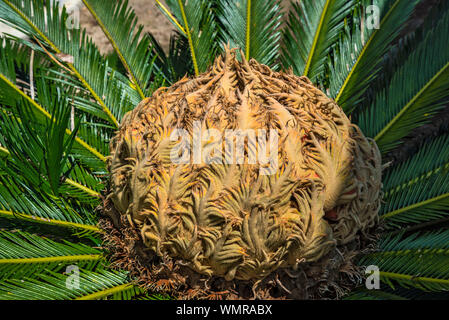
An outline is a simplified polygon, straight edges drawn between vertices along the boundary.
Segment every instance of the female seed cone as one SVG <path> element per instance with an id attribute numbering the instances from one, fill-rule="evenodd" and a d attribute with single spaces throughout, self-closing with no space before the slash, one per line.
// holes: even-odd
<path id="1" fill-rule="evenodd" d="M 227 50 L 223 57 L 218 57 L 209 71 L 192 79 L 184 78 L 168 88 L 161 88 L 125 116 L 118 133 L 111 141 L 109 168 L 111 175 L 109 198 L 120 215 L 125 216 L 132 227 L 138 229 L 145 246 L 159 256 L 169 256 L 201 274 L 241 280 L 261 279 L 279 268 L 297 268 L 300 263 L 317 261 L 336 247 L 350 242 L 360 233 L 375 225 L 380 204 L 381 184 L 381 159 L 376 144 L 363 136 L 334 101 L 328 98 L 305 77 L 275 72 L 253 60 L 239 62 L 235 50 Z"/>

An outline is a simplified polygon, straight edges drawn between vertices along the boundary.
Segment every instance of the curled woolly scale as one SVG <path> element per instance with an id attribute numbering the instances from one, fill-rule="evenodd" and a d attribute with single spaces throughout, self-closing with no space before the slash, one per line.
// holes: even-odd
<path id="1" fill-rule="evenodd" d="M 192 79 L 184 78 L 168 88 L 161 88 L 125 116 L 118 133 L 111 141 L 109 167 L 111 174 L 110 199 L 118 213 L 128 219 L 129 224 L 139 232 L 145 246 L 157 255 L 178 260 L 200 274 L 240 280 L 261 279 L 281 268 L 296 270 L 299 264 L 319 261 L 338 245 L 350 242 L 360 233 L 375 225 L 380 204 L 381 174 L 380 154 L 374 142 L 366 139 L 357 127 L 352 125 L 340 107 L 318 89 L 306 78 L 287 73 L 277 73 L 253 60 L 240 62 L 236 57 L 236 50 L 226 50 L 224 56 L 218 58 L 208 72 Z M 193 137 L 196 123 L 201 123 L 201 130 L 215 129 L 224 137 L 226 130 L 274 130 L 278 135 L 278 149 L 275 153 L 276 161 L 267 165 L 250 163 L 249 156 L 261 151 L 247 137 L 244 147 L 246 157 L 243 163 L 235 162 L 189 163 L 177 164 L 172 161 L 172 151 L 179 142 L 170 138 L 175 129 L 184 129 Z M 213 142 L 203 138 L 201 147 L 219 147 L 213 150 L 228 152 L 224 139 Z M 261 167 L 271 170 L 272 174 L 262 174 Z"/>

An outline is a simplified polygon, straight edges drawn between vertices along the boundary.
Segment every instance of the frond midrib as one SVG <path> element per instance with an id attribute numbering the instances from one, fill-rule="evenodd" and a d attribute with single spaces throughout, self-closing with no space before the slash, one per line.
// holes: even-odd
<path id="1" fill-rule="evenodd" d="M 92 261 L 99 260 L 103 258 L 103 256 L 99 254 L 85 254 L 83 255 L 73 255 L 59 256 L 45 257 L 23 258 L 6 258 L 4 259 L 0 258 L 0 265 L 5 264 L 30 264 L 51 263 L 58 262 L 81 261 Z"/>
<path id="2" fill-rule="evenodd" d="M 443 164 L 436 168 L 426 172 L 417 177 L 408 180 L 398 185 L 389 188 L 384 191 L 384 199 L 402 190 L 407 187 L 414 185 L 419 182 L 436 174 L 442 170 L 449 168 L 449 162 L 447 162 Z"/>
<path id="3" fill-rule="evenodd" d="M 251 0 L 247 0 L 246 17 L 247 21 L 246 22 L 245 46 L 245 56 L 246 60 L 249 60 L 250 54 L 250 46 L 251 36 L 250 38 L 251 30 L 251 15 L 252 5 Z"/>
<path id="4" fill-rule="evenodd" d="M 379 275 L 382 276 L 393 279 L 402 280 L 406 280 L 414 282 L 434 283 L 444 285 L 449 285 L 449 279 L 444 279 L 425 277 L 419 277 L 411 275 L 397 273 L 381 271 L 380 270 Z"/>
<path id="5" fill-rule="evenodd" d="M 444 67 L 427 82 L 425 86 L 422 87 L 419 91 L 401 110 L 375 137 L 374 139 L 376 142 L 380 140 L 388 131 L 406 112 L 412 105 L 413 107 L 414 102 L 420 98 L 443 73 L 447 70 L 449 70 L 449 61 Z"/>
<path id="6" fill-rule="evenodd" d="M 142 100 L 145 98 L 143 91 L 137 79 L 128 62 L 109 31 L 93 9 L 87 1 L 88 0 L 82 0 L 84 4 L 89 11 L 95 19 L 106 36 L 110 42 L 115 51 L 118 55 L 125 68 L 128 72 Z"/>
<path id="7" fill-rule="evenodd" d="M 179 5 L 184 24 L 184 30 L 185 30 L 189 45 L 191 53 L 193 65 L 194 65 L 194 71 L 196 76 L 200 75 L 199 74 L 199 70 L 197 61 L 196 57 L 195 48 L 194 48 L 192 36 L 190 31 L 189 26 L 184 7 L 184 5 L 181 0 L 178 0 L 178 5 Z"/>
<path id="8" fill-rule="evenodd" d="M 444 194 L 425 200 L 402 208 L 400 208 L 380 216 L 383 219 L 387 219 L 397 215 L 404 212 L 421 207 L 427 205 L 431 204 L 431 203 L 443 200 L 447 198 L 449 198 L 449 193 L 444 193 Z"/>
<path id="9" fill-rule="evenodd" d="M 412 254 L 445 254 L 449 253 L 449 249 L 426 248 L 425 248 L 421 248 L 423 249 L 408 249 L 398 250 L 384 251 L 372 253 L 365 256 L 366 258 L 384 256 L 402 256 Z"/>
<path id="10" fill-rule="evenodd" d="M 2 215 L 9 218 L 16 218 L 28 221 L 47 224 L 49 225 L 67 227 L 77 229 L 81 229 L 87 231 L 98 233 L 103 233 L 103 230 L 93 225 L 89 225 L 85 224 L 66 221 L 47 218 L 39 217 L 24 213 L 11 211 L 12 210 L 0 210 L 0 216 Z"/>
<path id="11" fill-rule="evenodd" d="M 308 76 L 308 73 L 310 69 L 311 63 L 315 55 L 315 51 L 317 46 L 318 40 L 321 34 L 321 30 L 323 26 L 324 22 L 324 19 L 327 14 L 331 0 L 326 0 L 326 3 L 324 7 L 320 17 L 320 21 L 316 31 L 311 49 L 308 56 L 305 68 L 303 74 L 304 76 Z"/>
<path id="12" fill-rule="evenodd" d="M 100 299 L 116 293 L 124 291 L 129 289 L 134 285 L 131 283 L 126 283 L 114 287 L 99 291 L 96 292 L 91 294 L 76 298 L 75 300 L 91 300 Z"/>
<path id="13" fill-rule="evenodd" d="M 184 36 L 188 36 L 186 34 L 186 32 L 179 22 L 177 20 L 171 13 L 160 1 L 161 0 L 155 0 L 157 4 L 164 12 L 175 24 L 180 30 Z"/>

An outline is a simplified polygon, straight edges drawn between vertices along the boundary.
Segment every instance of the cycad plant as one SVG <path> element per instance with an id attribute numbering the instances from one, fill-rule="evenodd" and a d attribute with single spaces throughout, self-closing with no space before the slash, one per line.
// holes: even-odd
<path id="1" fill-rule="evenodd" d="M 167 54 L 152 35 L 144 33 L 127 1 L 82 0 L 113 46 L 113 54 L 102 55 L 83 29 L 77 28 L 71 13 L 51 0 L 0 0 L 0 20 L 26 35 L 21 38 L 5 35 L 0 44 L 0 299 L 126 299 L 282 297 L 368 299 L 408 299 L 447 297 L 449 286 L 449 139 L 447 127 L 437 128 L 420 141 L 416 151 L 403 153 L 415 134 L 443 115 L 449 100 L 449 6 L 446 0 L 436 4 L 415 25 L 425 0 L 294 0 L 285 11 L 277 0 L 168 0 L 156 3 L 175 28 Z M 173 130 L 172 123 L 187 124 L 206 108 L 216 108 L 205 121 L 207 127 L 232 128 L 232 109 L 245 105 L 265 116 L 263 124 L 279 123 L 282 148 L 288 156 L 280 159 L 280 173 L 263 179 L 247 167 L 205 166 L 173 168 L 165 163 L 170 146 L 159 139 Z M 380 288 L 366 288 L 364 279 L 366 267 L 380 277 Z M 318 168 L 306 173 L 294 156 L 297 146 L 304 146 L 304 161 Z M 252 125 L 251 111 L 239 110 L 237 123 Z M 267 108 L 277 115 L 277 121 L 267 116 Z M 244 218 L 231 220 L 233 209 Z M 290 127 L 298 121 L 305 132 Z M 293 92 L 304 90 L 301 102 Z M 310 220 L 301 218 L 304 212 L 310 212 Z M 334 120 L 323 120 L 328 113 Z M 208 185 L 204 193 L 198 186 Z M 383 187 L 380 193 L 380 171 Z"/>

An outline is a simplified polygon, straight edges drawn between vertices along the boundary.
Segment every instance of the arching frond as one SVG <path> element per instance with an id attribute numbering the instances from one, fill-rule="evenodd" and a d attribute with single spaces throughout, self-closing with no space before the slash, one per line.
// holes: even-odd
<path id="1" fill-rule="evenodd" d="M 118 127 L 118 121 L 111 111 L 110 107 L 105 104 L 102 90 L 104 78 L 100 76 L 105 72 L 99 72 L 102 65 L 101 60 L 101 56 L 96 48 L 81 29 L 73 27 L 66 23 L 68 16 L 65 9 L 60 9 L 56 1 L 51 2 L 42 0 L 32 1 L 10 0 L 2 0 L 0 3 L 0 18 L 23 32 L 31 38 L 38 39 L 39 42 L 48 47 L 52 51 L 47 53 L 54 56 L 63 54 L 70 57 L 66 63 L 67 67 L 90 93 L 92 97 L 101 107 L 108 116 L 111 123 Z M 80 46 L 84 48 L 80 51 Z"/>
<path id="2" fill-rule="evenodd" d="M 33 279 L 19 280 L 13 279 L 5 280 L 0 282 L 0 299 L 17 300 L 61 300 L 84 299 L 100 299 L 127 289 L 133 285 L 128 282 L 126 273 L 120 272 L 113 272 L 105 270 L 100 270 L 97 272 L 81 269 L 79 269 L 79 274 L 75 275 L 80 277 L 74 278 L 75 274 L 66 275 L 61 273 L 49 272 Z"/>
<path id="3" fill-rule="evenodd" d="M 217 27 L 215 13 L 212 8 L 213 2 L 204 0 L 165 0 L 166 4 L 173 13 L 174 19 L 170 19 L 178 28 L 182 27 L 183 35 L 185 35 L 188 41 L 195 74 L 197 75 L 201 72 L 204 72 L 213 60 L 217 51 L 218 46 L 217 39 Z"/>
<path id="4" fill-rule="evenodd" d="M 104 1 L 98 0 L 83 0 L 83 2 L 100 26 L 112 45 L 131 79 L 133 86 L 139 94 L 142 100 L 148 95 L 148 84 L 153 73 L 152 53 L 151 46 L 151 42 L 147 35 L 142 34 L 143 26 L 137 24 L 137 19 L 133 10 L 128 5 L 128 1 L 115 1 L 110 5 L 104 5 Z"/>
<path id="5" fill-rule="evenodd" d="M 449 215 L 448 207 L 449 203 L 449 171 L 447 169 L 436 175 L 432 175 L 422 180 L 418 183 L 405 186 L 401 191 L 387 196 L 384 200 L 385 204 L 382 208 L 380 213 L 382 218 L 388 225 L 397 227 L 404 224 L 410 224 L 430 221 L 442 218 Z"/>
<path id="6" fill-rule="evenodd" d="M 282 17 L 282 12 L 280 8 L 280 2 L 276 0 L 259 1 L 255 0 L 223 0 L 218 3 L 218 15 L 222 25 L 221 36 L 222 40 L 225 44 L 229 43 L 231 47 L 240 48 L 244 53 L 246 60 L 253 58 L 264 64 L 276 69 L 278 67 L 277 62 L 279 55 L 281 33 L 280 29 Z"/>
<path id="7" fill-rule="evenodd" d="M 426 37 L 414 46 L 414 50 L 407 54 L 406 60 L 400 68 L 394 73 L 388 87 L 378 93 L 372 105 L 360 115 L 358 124 L 365 133 L 375 139 L 382 153 L 386 153 L 396 147 L 404 137 L 408 135 L 413 129 L 431 120 L 433 115 L 449 101 L 449 44 L 447 40 L 449 36 L 449 8 L 433 29 L 425 31 Z"/>
<path id="8" fill-rule="evenodd" d="M 51 117 L 44 122 L 38 121 L 32 111 L 31 107 L 26 100 L 16 104 L 11 113 L 4 110 L 0 118 L 3 124 L 0 130 L 0 142 L 8 150 L 9 156 L 6 163 L 1 166 L 7 174 L 15 175 L 19 173 L 27 184 L 47 194 L 54 196 L 62 194 L 76 198 L 80 201 L 95 202 L 99 200 L 98 186 L 99 182 L 85 171 L 83 177 L 91 176 L 91 182 L 97 182 L 94 186 L 98 191 L 96 191 L 71 179 L 67 179 L 73 169 L 80 165 L 75 165 L 71 157 L 75 131 L 68 138 L 64 134 L 69 121 L 70 109 L 65 98 L 61 96 L 46 105 L 53 104 Z"/>
<path id="9" fill-rule="evenodd" d="M 100 251 L 86 245 L 67 242 L 56 242 L 47 238 L 24 232 L 16 232 L 0 231 L 0 279 L 22 279 L 25 277 L 34 277 L 45 269 L 54 271 L 56 272 L 67 267 L 68 265 L 75 264 L 78 266 L 89 270 L 93 266 L 103 259 Z"/>
<path id="10" fill-rule="evenodd" d="M 0 216 L 44 223 L 59 226 L 63 226 L 90 231 L 100 232 L 100 230 L 95 226 L 96 221 L 92 206 L 80 206 L 70 205 L 68 199 L 52 197 L 30 186 L 22 179 L 11 170 L 7 171 L 4 166 L 0 171 Z"/>
<path id="11" fill-rule="evenodd" d="M 390 169 L 385 172 L 383 181 L 385 197 L 389 198 L 394 194 L 400 192 L 405 188 L 423 181 L 431 176 L 442 173 L 449 168 L 449 135 L 446 134 L 435 139 L 423 145 L 413 157 L 406 161 Z"/>
<path id="12" fill-rule="evenodd" d="M 355 17 L 354 26 L 354 30 L 343 37 L 333 54 L 332 62 L 330 65 L 330 94 L 341 107 L 348 113 L 355 109 L 361 102 L 362 96 L 381 70 L 379 67 L 385 54 L 389 51 L 391 43 L 399 34 L 413 11 L 414 7 L 418 1 L 386 0 L 375 0 L 373 1 L 364 1 L 363 9 L 373 4 L 379 11 L 379 26 L 375 24 L 375 11 L 371 12 L 369 18 L 374 19 L 370 25 L 363 23 L 361 17 L 364 13 L 363 11 Z"/>
<path id="13" fill-rule="evenodd" d="M 370 254 L 363 257 L 360 262 L 363 265 L 374 265 L 379 267 L 381 280 L 393 288 L 395 288 L 395 284 L 408 288 L 412 287 L 427 291 L 449 290 L 449 234 L 448 230 L 420 235 L 416 234 L 406 238 L 401 236 L 385 238 L 380 244 L 380 252 Z"/>
<path id="14" fill-rule="evenodd" d="M 343 29 L 345 21 L 354 7 L 357 1 L 353 0 L 349 1 L 327 0 L 308 0 L 308 1 L 293 2 L 292 8 L 288 15 L 287 24 L 283 31 L 283 38 L 282 59 L 284 68 L 292 68 L 295 74 L 307 76 L 314 82 L 324 73 L 327 56 L 330 51 L 335 45 Z"/>
<path id="15" fill-rule="evenodd" d="M 18 76 L 16 72 L 14 61 L 14 55 L 12 50 L 16 47 L 11 42 L 6 41 L 4 46 L 0 46 L 0 55 L 1 59 L 0 68 L 0 101 L 4 104 L 11 106 L 15 105 L 17 101 L 22 99 L 26 101 L 25 103 L 29 104 L 31 109 L 35 110 L 37 116 L 42 115 L 44 118 L 51 119 L 51 115 L 49 111 L 46 107 L 52 107 L 50 106 L 46 106 L 37 101 L 32 99 L 17 82 Z M 76 144 L 96 158 L 103 160 L 106 158 L 100 152 L 80 138 L 79 137 L 75 137 Z M 45 102 L 44 98 L 47 97 L 51 100 L 48 96 L 49 89 L 44 85 L 40 87 L 42 90 L 42 100 Z M 65 133 L 71 135 L 72 131 L 66 128 Z"/>

